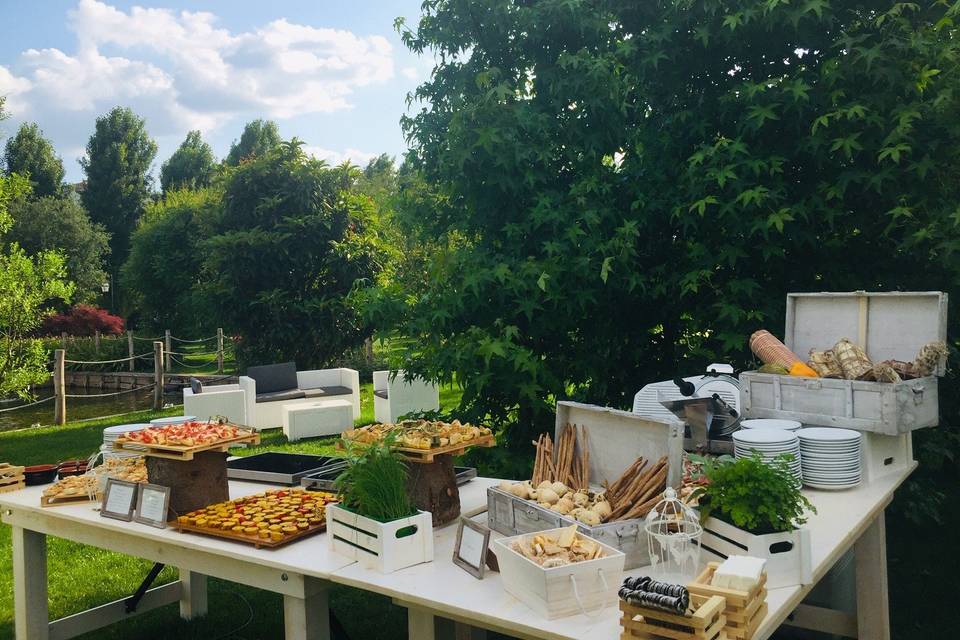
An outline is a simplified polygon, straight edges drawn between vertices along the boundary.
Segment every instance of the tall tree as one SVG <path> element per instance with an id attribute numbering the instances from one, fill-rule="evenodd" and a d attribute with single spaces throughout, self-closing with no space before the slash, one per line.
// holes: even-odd
<path id="1" fill-rule="evenodd" d="M 408 159 L 426 182 L 402 210 L 409 228 L 446 244 L 430 254 L 415 288 L 384 291 L 402 320 L 394 326 L 411 338 L 407 369 L 464 383 L 464 411 L 518 423 L 516 443 L 529 442 L 528 431 L 552 423 L 552 399 L 571 396 L 623 407 L 643 383 L 697 370 L 717 356 L 747 364 L 746 337 L 759 326 L 782 331 L 786 291 L 914 287 L 955 289 L 960 273 L 960 235 L 955 224 L 960 193 L 960 91 L 960 44 L 950 3 L 895 4 L 862 0 L 799 3 L 774 0 L 562 1 L 426 0 L 417 31 L 404 30 L 404 41 L 416 52 L 430 51 L 439 64 L 414 96 L 426 105 L 403 121 L 412 149 Z"/>
<path id="2" fill-rule="evenodd" d="M 242 160 L 264 155 L 267 151 L 278 146 L 281 141 L 277 124 L 269 120 L 257 119 L 246 124 L 239 141 L 233 143 L 225 160 L 226 164 L 233 166 L 239 165 Z"/>
<path id="3" fill-rule="evenodd" d="M 86 174 L 86 185 L 81 195 L 82 201 L 92 220 L 101 224 L 111 233 L 111 271 L 120 266 L 127 255 L 130 234 L 142 214 L 150 193 L 152 181 L 149 170 L 157 151 L 157 146 L 147 133 L 144 120 L 128 108 L 116 107 L 107 114 L 97 119 L 94 133 L 87 144 L 85 157 L 80 162 Z"/>
<path id="4" fill-rule="evenodd" d="M 14 173 L 28 175 L 32 186 L 32 192 L 35 197 L 53 196 L 60 194 L 64 173 L 62 159 L 57 156 L 51 142 L 43 136 L 42 131 L 36 123 L 23 123 L 16 135 L 7 141 L 4 155 L 6 175 Z"/>
<path id="5" fill-rule="evenodd" d="M 294 139 L 244 163 L 231 173 L 225 188 L 223 213 L 211 223 L 212 233 L 203 246 L 204 272 L 210 279 L 204 288 L 227 327 L 241 336 L 242 357 L 251 364 L 291 360 L 306 368 L 323 366 L 361 342 L 368 332 L 346 298 L 356 283 L 375 275 L 382 255 L 370 222 L 372 215 L 370 199 L 345 188 L 344 168 L 329 168 L 321 161 L 308 158 Z"/>
<path id="6" fill-rule="evenodd" d="M 218 326 L 217 303 L 209 304 L 199 290 L 204 254 L 202 243 L 209 234 L 210 222 L 222 208 L 222 192 L 209 187 L 204 189 L 185 191 L 172 191 L 163 199 L 148 205 L 144 217 L 132 236 L 129 256 L 122 269 L 121 280 L 139 324 L 157 329 L 172 329 L 180 335 L 207 335 Z"/>
<path id="7" fill-rule="evenodd" d="M 185 140 L 162 166 L 160 177 L 161 187 L 164 193 L 176 189 L 198 189 L 209 185 L 215 170 L 215 159 L 212 149 L 209 144 L 202 140 L 200 132 L 195 130 L 188 133 Z"/>
<path id="8" fill-rule="evenodd" d="M 93 223 L 85 210 L 74 198 L 62 197 L 19 198 L 9 205 L 14 222 L 7 239 L 16 242 L 29 254 L 33 255 L 45 251 L 59 250 L 64 257 L 67 276 L 76 286 L 74 299 L 78 302 L 89 302 L 101 294 L 101 285 L 108 278 L 104 270 L 106 258 L 109 254 L 109 235 L 101 225 Z"/>

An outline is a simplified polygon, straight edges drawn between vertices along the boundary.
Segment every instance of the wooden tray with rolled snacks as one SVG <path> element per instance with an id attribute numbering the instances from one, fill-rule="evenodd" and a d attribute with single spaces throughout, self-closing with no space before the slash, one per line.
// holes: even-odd
<path id="1" fill-rule="evenodd" d="M 21 466 L 16 466 L 9 463 L 0 463 L 0 493 L 5 493 L 19 490 L 25 488 L 24 477 L 24 471 L 25 467 Z"/>
<path id="2" fill-rule="evenodd" d="M 275 548 L 326 530 L 326 505 L 334 502 L 338 499 L 333 493 L 305 491 L 302 487 L 264 492 L 208 506 L 177 517 L 171 524 L 181 532 L 188 532 L 217 537 L 253 545 L 257 548 Z"/>
<path id="3" fill-rule="evenodd" d="M 440 421 L 416 420 L 407 420 L 399 423 L 386 423 L 369 425 L 344 432 L 341 440 L 338 444 L 339 448 L 370 446 L 391 437 L 394 443 L 392 448 L 408 461 L 422 463 L 432 463 L 438 455 L 461 455 L 468 449 L 474 447 L 496 447 L 496 440 L 490 428 L 477 426 L 455 420 L 449 423 Z"/>
<path id="4" fill-rule="evenodd" d="M 48 507 L 74 503 L 95 501 L 100 499 L 98 480 L 94 475 L 87 475 L 69 476 L 57 481 L 43 491 L 40 503 L 42 507 Z"/>

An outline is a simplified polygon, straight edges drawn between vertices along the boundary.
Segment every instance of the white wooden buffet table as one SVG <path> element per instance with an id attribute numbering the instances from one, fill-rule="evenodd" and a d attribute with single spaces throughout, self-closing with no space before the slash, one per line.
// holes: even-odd
<path id="1" fill-rule="evenodd" d="M 388 574 L 368 570 L 328 550 L 325 533 L 271 551 L 218 539 L 101 518 L 90 504 L 44 508 L 39 507 L 40 487 L 0 495 L 0 516 L 13 527 L 15 627 L 18 640 L 72 637 L 124 617 L 122 601 L 48 623 L 45 536 L 52 535 L 182 568 L 180 581 L 153 589 L 141 604 L 141 610 L 179 601 L 183 618 L 203 615 L 206 610 L 206 579 L 208 575 L 280 593 L 284 596 L 285 636 L 288 640 L 326 640 L 329 636 L 327 588 L 331 582 L 383 594 L 409 609 L 409 636 L 415 640 L 434 640 L 436 616 L 466 625 L 493 630 L 521 638 L 578 639 L 587 637 L 612 640 L 620 637 L 619 612 L 612 606 L 596 617 L 581 615 L 546 621 L 503 591 L 499 574 L 490 572 L 479 581 L 450 562 L 457 526 L 449 525 L 435 531 L 435 561 Z M 889 639 L 885 541 L 882 515 L 894 492 L 916 466 L 912 465 L 850 491 L 805 491 L 819 511 L 810 518 L 814 584 L 769 590 L 767 615 L 754 638 L 764 640 L 791 617 L 790 624 L 829 631 L 866 640 Z M 855 546 L 856 560 L 858 616 L 798 604 L 845 552 Z M 482 514 L 486 504 L 486 488 L 498 480 L 478 478 L 460 488 L 463 513 Z M 231 482 L 232 498 L 262 491 L 265 485 Z M 639 576 L 643 569 L 628 572 Z"/>

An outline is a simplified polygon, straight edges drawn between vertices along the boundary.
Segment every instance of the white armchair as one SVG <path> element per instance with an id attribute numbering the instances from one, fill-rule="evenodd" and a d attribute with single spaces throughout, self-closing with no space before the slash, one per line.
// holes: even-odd
<path id="1" fill-rule="evenodd" d="M 245 398 L 246 394 L 239 384 L 224 384 L 204 387 L 200 393 L 194 393 L 190 387 L 183 388 L 183 394 L 184 414 L 189 415 L 195 415 L 201 420 L 217 416 L 223 416 L 233 423 L 241 425 L 247 425 L 248 410 Z"/>
<path id="2" fill-rule="evenodd" d="M 250 418 L 249 425 L 258 429 L 277 428 L 283 424 L 283 407 L 294 404 L 321 403 L 326 399 L 348 400 L 352 405 L 353 420 L 360 417 L 360 392 L 359 373 L 355 370 L 344 368 L 322 370 L 296 371 L 296 387 L 292 387 L 292 381 L 282 386 L 289 387 L 284 390 L 258 394 L 256 378 L 241 375 L 238 379 L 240 388 L 245 392 L 244 399 L 247 414 Z M 263 370 L 271 367 L 257 367 L 259 375 L 263 376 Z"/>
<path id="3" fill-rule="evenodd" d="M 395 423 L 400 417 L 413 412 L 439 411 L 439 390 L 436 384 L 428 382 L 422 378 L 416 377 L 409 381 L 405 379 L 403 370 L 394 371 L 373 371 L 374 409 L 376 422 Z"/>

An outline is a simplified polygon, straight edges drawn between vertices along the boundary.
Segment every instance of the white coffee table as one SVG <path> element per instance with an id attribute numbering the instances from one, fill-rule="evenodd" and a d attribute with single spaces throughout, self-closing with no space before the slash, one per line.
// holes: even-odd
<path id="1" fill-rule="evenodd" d="M 289 441 L 296 441 L 302 438 L 317 437 L 328 435 L 337 435 L 353 427 L 353 404 L 347 400 L 330 399 L 305 403 L 287 404 L 282 407 L 283 421 L 283 432 L 287 437 Z"/>

